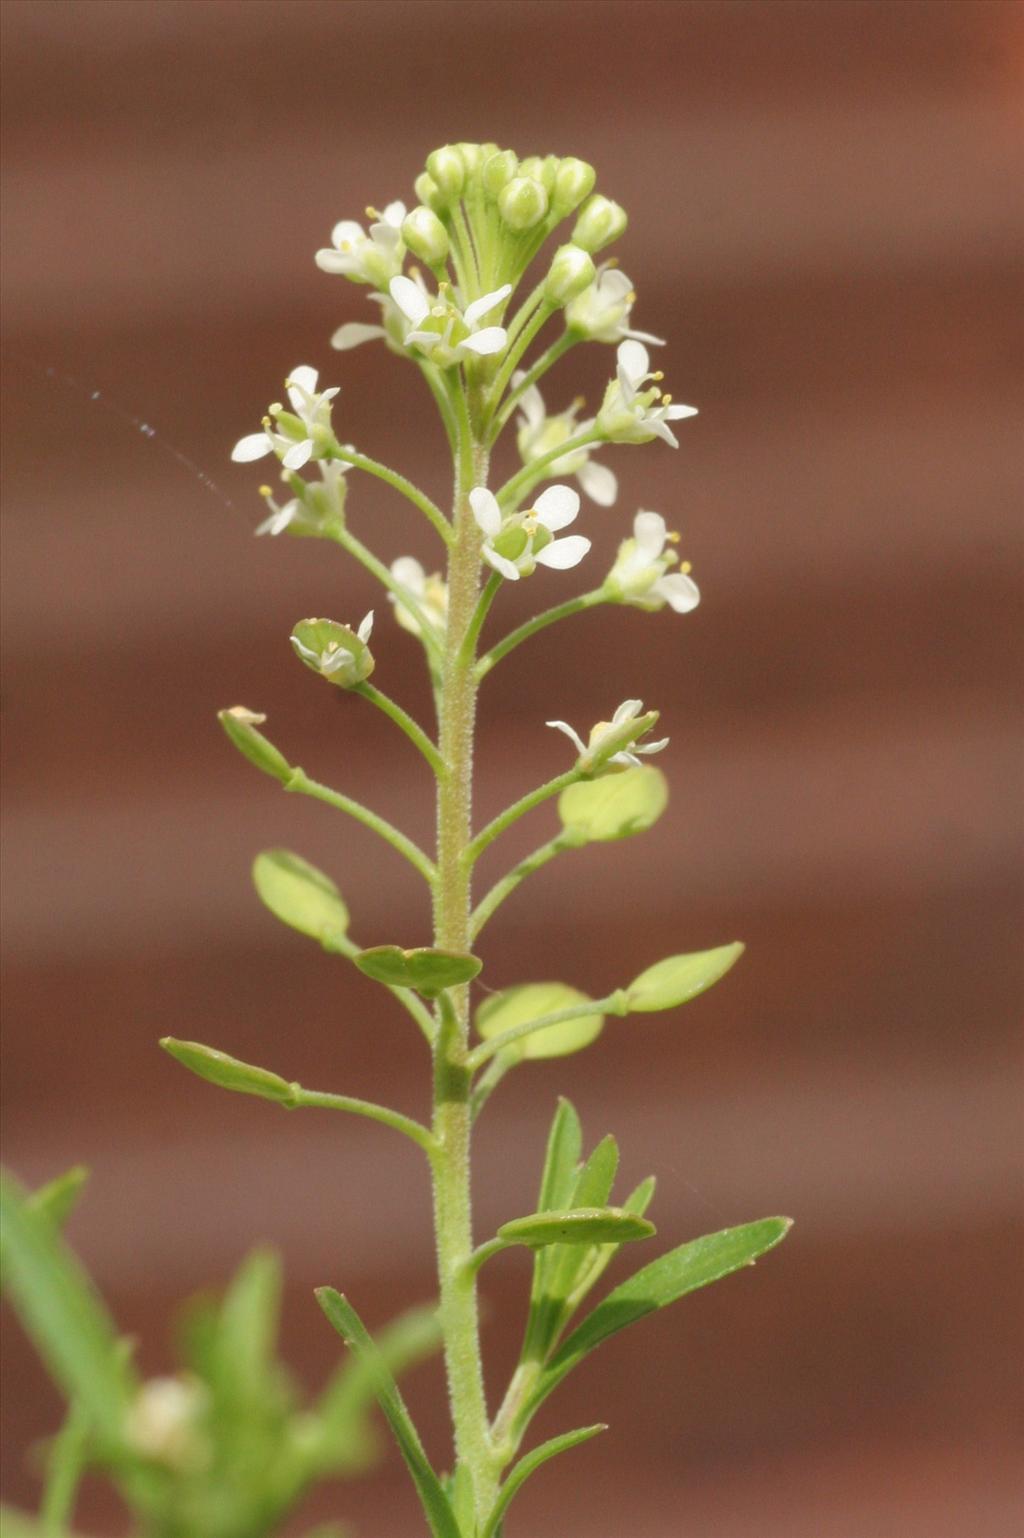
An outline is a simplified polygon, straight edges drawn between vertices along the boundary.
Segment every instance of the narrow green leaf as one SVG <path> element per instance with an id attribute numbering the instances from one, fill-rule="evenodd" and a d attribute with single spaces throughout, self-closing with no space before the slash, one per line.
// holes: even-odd
<path id="1" fill-rule="evenodd" d="M 346 1442 L 353 1424 L 360 1421 L 375 1396 L 374 1376 L 371 1365 L 358 1356 L 350 1355 L 325 1387 L 316 1407 L 322 1433 L 321 1441 L 329 1462 L 346 1453 Z M 435 1306 L 410 1309 L 385 1327 L 377 1336 L 376 1345 L 380 1357 L 387 1369 L 395 1378 L 437 1352 L 443 1339 Z"/>
<path id="2" fill-rule="evenodd" d="M 391 944 L 363 950 L 353 957 L 356 966 L 368 976 L 389 986 L 411 988 L 427 997 L 434 997 L 445 989 L 465 983 L 477 976 L 482 966 L 481 960 L 470 954 L 428 947 L 404 949 Z"/>
<path id="3" fill-rule="evenodd" d="M 544 1211 L 567 1206 L 582 1148 L 582 1131 L 578 1115 L 572 1103 L 567 1098 L 560 1098 L 550 1129 L 538 1200 L 538 1210 Z"/>
<path id="4" fill-rule="evenodd" d="M 769 1218 L 708 1235 L 682 1245 L 648 1265 L 610 1293 L 566 1339 L 543 1371 L 527 1409 L 527 1418 L 576 1364 L 605 1340 L 642 1317 L 673 1302 L 679 1298 L 755 1262 L 758 1257 L 780 1243 L 792 1225 L 788 1218 Z"/>
<path id="5" fill-rule="evenodd" d="M 76 1165 L 44 1186 L 37 1189 L 26 1200 L 30 1209 L 45 1216 L 55 1228 L 62 1229 L 70 1217 L 89 1176 L 89 1171 L 85 1166 Z"/>
<path id="6" fill-rule="evenodd" d="M 46 1482 L 40 1508 L 40 1517 L 45 1533 L 65 1538 L 68 1523 L 73 1512 L 79 1485 L 86 1468 L 91 1421 L 80 1401 L 72 1403 L 62 1428 L 48 1447 L 46 1465 Z"/>
<path id="7" fill-rule="evenodd" d="M 72 1402 L 80 1402 L 102 1439 L 117 1444 L 134 1387 L 132 1376 L 119 1346 L 113 1325 L 81 1264 L 41 1213 L 31 1210 L 19 1186 L 7 1175 L 0 1176 L 0 1223 L 4 1272 L 18 1315 L 56 1382 Z"/>
<path id="8" fill-rule="evenodd" d="M 581 1264 L 574 1279 L 571 1293 L 566 1301 L 565 1318 L 570 1318 L 616 1256 L 620 1247 L 618 1242 L 595 1246 L 591 1254 Z M 623 1204 L 623 1210 L 640 1218 L 644 1216 L 653 1198 L 656 1186 L 655 1179 L 652 1175 L 639 1184 Z"/>
<path id="9" fill-rule="evenodd" d="M 218 1315 L 217 1348 L 220 1380 L 239 1401 L 256 1401 L 266 1397 L 266 1383 L 273 1366 L 279 1319 L 282 1280 L 280 1259 L 272 1250 L 256 1249 L 243 1260 L 222 1301 Z"/>
<path id="10" fill-rule="evenodd" d="M 547 1441 L 526 1455 L 513 1467 L 503 1485 L 494 1508 L 482 1531 L 481 1538 L 495 1538 L 499 1534 L 502 1521 L 512 1500 L 529 1477 L 547 1461 L 561 1453 L 579 1445 L 607 1429 L 607 1424 L 599 1423 L 563 1434 Z"/>
<path id="11" fill-rule="evenodd" d="M 630 1012 L 658 1011 L 675 1007 L 689 1001 L 708 989 L 730 970 L 746 948 L 739 941 L 708 951 L 670 957 L 645 970 L 627 988 Z"/>
<path id="12" fill-rule="evenodd" d="M 542 1360 L 546 1357 L 567 1320 L 566 1302 L 588 1257 L 588 1251 L 570 1243 L 543 1249 L 539 1252 L 535 1266 L 536 1302 L 532 1303 L 525 1352 Z M 617 1171 L 619 1152 L 615 1138 L 608 1134 L 595 1148 L 582 1168 L 576 1174 L 567 1206 L 573 1210 L 603 1206 L 607 1203 Z"/>
<path id="13" fill-rule="evenodd" d="M 484 1001 L 476 1012 L 475 1023 L 478 1034 L 486 1040 L 518 1026 L 540 1020 L 559 1011 L 588 1003 L 588 995 L 568 985 L 558 982 L 520 984 L 493 994 Z M 602 1032 L 605 1017 L 599 1012 L 557 1023 L 509 1044 L 504 1050 L 529 1060 L 569 1055 L 591 1044 Z"/>
<path id="14" fill-rule="evenodd" d="M 662 815 L 668 803 L 668 786 L 664 774 L 654 766 L 644 765 L 596 780 L 578 782 L 566 788 L 559 797 L 558 814 L 572 842 L 609 841 L 619 840 L 648 830 Z"/>
<path id="15" fill-rule="evenodd" d="M 349 913 L 335 883 L 316 867 L 288 850 L 272 848 L 258 855 L 253 863 L 252 876 L 257 893 L 264 904 L 281 922 L 318 941 L 327 949 L 335 950 L 343 943 L 349 924 Z"/>
<path id="16" fill-rule="evenodd" d="M 288 1106 L 294 1105 L 294 1088 L 289 1082 L 271 1071 L 246 1063 L 218 1050 L 199 1043 L 167 1037 L 160 1039 L 159 1045 L 180 1064 L 198 1076 L 225 1089 L 256 1096 Z"/>
<path id="17" fill-rule="evenodd" d="M 317 1289 L 316 1296 L 329 1321 L 370 1369 L 376 1398 L 392 1430 L 412 1477 L 428 1520 L 434 1538 L 462 1538 L 457 1521 L 445 1492 L 427 1457 L 394 1379 L 356 1312 L 344 1297 L 330 1287 Z"/>
<path id="18" fill-rule="evenodd" d="M 498 1230 L 498 1237 L 508 1242 L 535 1248 L 553 1244 L 584 1245 L 631 1242 L 652 1236 L 656 1231 L 652 1224 L 617 1207 L 596 1207 L 557 1212 L 537 1213 L 506 1222 Z"/>

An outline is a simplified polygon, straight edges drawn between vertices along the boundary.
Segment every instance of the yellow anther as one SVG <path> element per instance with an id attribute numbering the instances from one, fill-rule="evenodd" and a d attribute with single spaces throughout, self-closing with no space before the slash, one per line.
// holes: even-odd
<path id="1" fill-rule="evenodd" d="M 663 403 L 667 406 L 671 403 L 673 396 L 669 393 L 663 393 L 662 398 Z"/>
<path id="2" fill-rule="evenodd" d="M 629 305 L 635 304 L 637 297 L 636 290 L 630 290 L 626 297 L 626 303 Z"/>
<path id="3" fill-rule="evenodd" d="M 679 543 L 681 536 L 679 532 L 673 530 L 671 531 L 667 531 L 665 537 L 667 541 L 674 543 Z"/>
<path id="4" fill-rule="evenodd" d="M 649 377 L 656 381 L 661 381 L 664 377 L 664 371 L 657 371 L 652 373 Z"/>
<path id="5" fill-rule="evenodd" d="M 378 221 L 382 218 L 382 216 L 379 211 L 372 206 L 368 205 L 365 210 L 366 217 L 373 220 Z"/>
<path id="6" fill-rule="evenodd" d="M 258 494 L 264 498 L 270 498 L 273 494 L 270 485 L 261 485 L 258 489 Z"/>
<path id="7" fill-rule="evenodd" d="M 692 566 L 691 562 L 687 560 L 680 563 L 679 571 L 685 574 L 689 574 L 692 570 Z"/>

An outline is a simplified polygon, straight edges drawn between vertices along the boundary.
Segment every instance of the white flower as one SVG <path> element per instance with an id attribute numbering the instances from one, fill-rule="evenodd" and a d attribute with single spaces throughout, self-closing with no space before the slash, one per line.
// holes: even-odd
<path id="1" fill-rule="evenodd" d="M 590 732 L 588 742 L 584 743 L 575 729 L 565 722 L 556 720 L 546 722 L 547 726 L 560 730 L 571 739 L 579 752 L 578 766 L 585 771 L 600 763 L 602 767 L 640 767 L 640 755 L 650 755 L 662 751 L 668 744 L 668 738 L 640 746 L 636 740 L 654 724 L 657 715 L 652 711 L 646 725 L 641 724 L 634 737 L 630 739 L 630 725 L 642 717 L 643 707 L 641 700 L 631 699 L 623 702 L 615 711 L 611 721 L 597 722 Z M 625 746 L 602 761 L 601 746 L 610 736 L 625 740 Z"/>
<path id="2" fill-rule="evenodd" d="M 126 1440 L 138 1453 L 179 1470 L 194 1469 L 203 1465 L 208 1452 L 202 1423 L 208 1409 L 209 1393 L 198 1380 L 182 1377 L 158 1377 L 146 1381 L 138 1391 L 128 1411 L 124 1428 Z"/>
<path id="3" fill-rule="evenodd" d="M 614 599 L 652 611 L 660 609 L 667 603 L 677 613 L 688 613 L 699 604 L 699 590 L 689 574 L 689 563 L 683 563 L 678 572 L 669 571 L 678 559 L 673 551 L 665 551 L 666 541 L 678 541 L 678 535 L 668 532 L 664 518 L 654 512 L 641 510 L 635 515 L 632 538 L 622 542 L 615 562 L 606 580 L 605 591 Z"/>
<path id="4" fill-rule="evenodd" d="M 576 418 L 581 402 L 577 403 L 556 416 L 548 416 L 540 390 L 534 385 L 523 392 L 519 402 L 517 445 L 524 464 L 530 464 L 572 437 L 592 426 L 592 422 L 577 423 Z M 616 500 L 618 488 L 617 479 L 613 471 L 591 461 L 589 448 L 579 448 L 547 465 L 546 475 L 552 478 L 574 475 L 587 495 L 600 506 L 612 506 Z M 513 386 L 518 385 L 525 376 L 520 371 L 512 376 Z"/>
<path id="5" fill-rule="evenodd" d="M 390 295 L 408 324 L 404 337 L 405 347 L 415 347 L 440 367 L 450 367 L 467 355 L 487 356 L 503 351 L 507 343 L 507 331 L 500 325 L 480 326 L 480 322 L 507 299 L 512 290 L 509 283 L 461 308 L 451 299 L 449 286 L 443 283 L 437 298 L 432 301 L 423 283 L 399 274 L 389 284 Z"/>
<path id="6" fill-rule="evenodd" d="M 568 305 L 565 312 L 567 328 L 591 340 L 608 343 L 617 343 L 627 338 L 655 345 L 664 345 L 664 339 L 629 328 L 628 321 L 636 295 L 628 276 L 607 262 L 599 267 L 594 282 Z"/>
<path id="7" fill-rule="evenodd" d="M 401 271 L 404 249 L 401 239 L 401 226 L 406 214 L 405 204 L 396 201 L 388 204 L 382 215 L 368 209 L 368 214 L 376 221 L 370 225 L 368 236 L 357 221 L 345 220 L 338 223 L 331 233 L 332 246 L 317 251 L 315 258 L 317 266 L 328 273 L 344 275 L 354 281 L 384 288 L 392 277 Z"/>
<path id="8" fill-rule="evenodd" d="M 618 346 L 616 378 L 608 386 L 597 419 L 598 427 L 610 442 L 645 443 L 657 436 L 673 447 L 678 447 L 678 441 L 667 423 L 696 415 L 698 408 L 671 404 L 671 397 L 663 394 L 656 383 L 663 376 L 651 373 L 649 353 L 640 341 L 626 340 Z M 647 390 L 641 388 L 647 380 L 657 381 Z"/>
<path id="9" fill-rule="evenodd" d="M 333 387 L 317 393 L 318 371 L 307 365 L 302 365 L 293 370 L 285 384 L 292 412 L 286 414 L 280 405 L 271 406 L 269 416 L 264 419 L 264 432 L 244 436 L 235 446 L 230 457 L 237 462 L 251 462 L 272 452 L 279 454 L 286 469 L 296 470 L 305 465 L 318 449 L 322 449 L 331 438 L 331 403 L 341 387 Z M 275 419 L 285 431 L 273 431 L 271 424 Z"/>
<path id="10" fill-rule="evenodd" d="M 394 581 L 409 594 L 423 615 L 442 634 L 447 622 L 448 596 L 447 586 L 437 572 L 428 576 L 420 562 L 410 555 L 396 558 L 390 569 Z M 414 635 L 422 635 L 422 627 L 416 612 L 402 603 L 392 592 L 387 596 L 395 609 L 395 618 L 400 625 Z"/>
<path id="11" fill-rule="evenodd" d="M 270 511 L 268 515 L 254 531 L 257 536 L 265 535 L 276 536 L 288 531 L 294 534 L 315 536 L 325 533 L 332 522 L 336 523 L 342 518 L 346 495 L 344 477 L 351 467 L 347 462 L 335 459 L 318 461 L 322 484 L 307 483 L 303 497 L 294 497 L 281 506 L 274 500 L 270 486 L 260 486 L 259 491 Z"/>
<path id="12" fill-rule="evenodd" d="M 590 548 L 591 541 L 579 535 L 554 540 L 551 535 L 575 521 L 579 508 L 579 496 L 571 487 L 556 485 L 547 488 L 530 509 L 504 517 L 493 493 L 484 487 L 474 488 L 468 496 L 475 521 L 485 536 L 482 552 L 483 558 L 506 579 L 515 580 L 533 573 L 536 562 L 561 571 L 578 565 Z"/>

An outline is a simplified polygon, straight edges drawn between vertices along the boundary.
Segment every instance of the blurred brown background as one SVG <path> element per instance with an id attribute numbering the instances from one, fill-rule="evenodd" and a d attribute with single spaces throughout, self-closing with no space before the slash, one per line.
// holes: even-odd
<path id="1" fill-rule="evenodd" d="M 188 1290 L 222 1280 L 254 1238 L 276 1242 L 288 1258 L 287 1350 L 310 1385 L 323 1378 L 335 1349 L 309 1290 L 342 1284 L 372 1324 L 431 1292 L 427 1188 L 411 1151 L 374 1127 L 235 1100 L 187 1078 L 155 1048 L 163 1032 L 203 1039 L 312 1083 L 423 1110 L 425 1061 L 418 1035 L 365 980 L 273 923 L 248 888 L 247 863 L 260 846 L 289 844 L 337 875 L 366 943 L 428 936 L 416 878 L 358 828 L 281 795 L 229 751 L 212 712 L 237 700 L 264 710 L 291 757 L 430 838 L 431 809 L 420 761 L 356 700 L 328 700 L 293 663 L 285 636 L 304 613 L 357 619 L 376 602 L 379 680 L 426 716 L 417 654 L 362 573 L 303 541 L 253 541 L 259 473 L 227 458 L 300 360 L 342 385 L 337 430 L 445 496 L 442 444 L 416 374 L 380 348 L 338 357 L 327 339 L 340 320 L 368 318 L 364 292 L 312 267 L 334 221 L 403 195 L 434 144 L 462 137 L 587 157 L 633 218 L 618 255 L 641 291 L 634 322 L 666 336 L 670 388 L 702 409 L 679 449 L 605 452 L 622 478 L 620 506 L 584 512 L 600 572 L 641 504 L 679 524 L 705 600 L 693 617 L 593 614 L 535 641 L 501 668 L 483 697 L 480 814 L 564 764 L 566 745 L 541 724 L 553 714 L 586 726 L 632 692 L 663 709 L 675 799 L 656 835 L 558 861 L 509 902 L 483 946 L 489 985 L 552 975 L 601 991 L 661 955 L 744 937 L 750 953 L 728 982 L 677 1017 L 615 1027 L 584 1057 L 525 1069 L 500 1090 L 481 1126 L 477 1191 L 480 1230 L 528 1207 L 555 1094 L 572 1093 L 591 1137 L 616 1130 L 628 1178 L 658 1171 L 660 1244 L 778 1210 L 800 1220 L 783 1251 L 605 1347 L 551 1402 L 544 1435 L 607 1412 L 612 1433 L 547 1470 L 523 1497 L 515 1530 L 541 1537 L 1010 1538 L 1022 1521 L 1011 1446 L 1019 1423 L 1019 1169 L 1016 688 L 1019 681 L 1020 79 L 1024 12 L 1006 3 L 264 3 L 260 0 L 6 0 L 6 1160 L 33 1183 L 81 1159 L 95 1175 L 72 1234 L 151 1371 L 169 1366 L 167 1316 Z M 25 1445 L 55 1425 L 56 1401 L 16 1327 L 7 1328 L 5 1492 L 32 1501 Z M 383 1538 L 420 1530 L 395 1457 L 377 1476 L 316 1506 Z M 406 505 L 352 475 L 351 522 L 387 558 L 432 546 Z M 511 1363 L 525 1275 L 510 1259 L 488 1273 L 492 1382 Z M 602 387 L 611 352 L 578 351 L 547 386 L 552 407 Z M 438 1462 L 446 1458 L 438 1371 L 424 1368 L 408 1389 Z M 502 600 L 495 631 L 576 579 L 544 572 Z M 113 1535 L 120 1520 L 93 1491 L 82 1524 Z M 534 846 L 549 825 L 542 813 L 502 854 Z"/>

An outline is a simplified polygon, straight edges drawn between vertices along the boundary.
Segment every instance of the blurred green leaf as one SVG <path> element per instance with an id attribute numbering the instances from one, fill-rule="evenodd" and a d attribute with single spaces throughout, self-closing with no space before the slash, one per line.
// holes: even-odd
<path id="1" fill-rule="evenodd" d="M 496 1504 L 482 1531 L 481 1538 L 496 1538 L 501 1530 L 501 1524 L 512 1500 L 532 1473 L 547 1461 L 561 1453 L 579 1445 L 607 1429 L 607 1425 L 600 1423 L 563 1434 L 547 1441 L 526 1455 L 512 1468 L 503 1485 Z"/>
<path id="2" fill-rule="evenodd" d="M 276 1252 L 258 1248 L 243 1260 L 224 1297 L 219 1312 L 218 1345 L 222 1376 L 228 1379 L 241 1402 L 256 1400 L 267 1394 L 267 1378 L 274 1365 L 282 1286 L 281 1264 Z"/>
<path id="3" fill-rule="evenodd" d="M 376 1398 L 392 1430 L 412 1477 L 428 1520 L 434 1538 L 463 1538 L 448 1498 L 426 1455 L 395 1381 L 356 1312 L 344 1297 L 330 1287 L 317 1289 L 317 1298 L 332 1325 L 370 1369 Z"/>
<path id="4" fill-rule="evenodd" d="M 180 1064 L 198 1076 L 225 1089 L 266 1099 L 288 1106 L 294 1103 L 294 1088 L 285 1079 L 269 1070 L 245 1063 L 223 1052 L 200 1043 L 179 1040 L 171 1037 L 160 1038 L 160 1046 Z"/>
<path id="5" fill-rule="evenodd" d="M 687 1294 L 751 1264 L 785 1237 L 792 1223 L 788 1218 L 769 1218 L 708 1235 L 682 1245 L 648 1265 L 610 1293 L 566 1339 L 544 1369 L 524 1413 L 523 1424 L 559 1382 L 593 1349 L 611 1336 L 646 1315 L 664 1307 Z"/>
<path id="6" fill-rule="evenodd" d="M 375 1376 L 372 1363 L 359 1355 L 351 1354 L 327 1384 L 316 1406 L 316 1413 L 320 1428 L 318 1462 L 325 1467 L 347 1467 L 352 1460 L 351 1445 L 354 1440 L 361 1447 L 367 1437 L 362 1418 L 376 1396 Z M 378 1356 L 394 1378 L 437 1353 L 443 1340 L 435 1306 L 410 1309 L 379 1332 L 376 1342 Z"/>
<path id="7" fill-rule="evenodd" d="M 491 995 L 478 1008 L 475 1018 L 476 1030 L 483 1039 L 491 1039 L 510 1029 L 538 1020 L 562 1010 L 589 1002 L 587 995 L 562 982 L 520 984 Z M 597 1012 L 555 1024 L 511 1043 L 502 1050 L 509 1054 L 516 1054 L 523 1059 L 535 1060 L 567 1055 L 589 1046 L 600 1034 L 604 1024 L 604 1015 Z"/>
<path id="8" fill-rule="evenodd" d="M 37 1189 L 28 1196 L 27 1203 L 31 1210 L 41 1213 L 57 1228 L 63 1228 L 70 1217 L 89 1177 L 89 1171 L 85 1166 L 76 1165 L 44 1186 Z"/>
<path id="9" fill-rule="evenodd" d="M 580 781 L 566 788 L 559 797 L 558 812 L 563 825 L 573 842 L 614 841 L 646 831 L 660 818 L 668 803 L 668 786 L 664 774 L 654 766 L 643 765 L 593 781 Z"/>
<path id="10" fill-rule="evenodd" d="M 498 1237 L 510 1243 L 536 1248 L 553 1244 L 584 1245 L 632 1242 L 652 1236 L 656 1231 L 653 1225 L 642 1218 L 615 1207 L 599 1207 L 528 1215 L 502 1224 L 496 1233 Z"/>
<path id="11" fill-rule="evenodd" d="M 329 951 L 343 944 L 349 923 L 349 913 L 336 885 L 321 871 L 294 853 L 283 849 L 270 849 L 259 854 L 254 861 L 252 875 L 257 893 L 264 904 L 281 922 L 318 941 Z"/>
<path id="12" fill-rule="evenodd" d="M 472 954 L 427 947 L 406 950 L 394 945 L 384 945 L 360 951 L 353 958 L 356 966 L 366 975 L 389 986 L 410 988 L 429 998 L 437 995 L 445 989 L 468 982 L 480 973 L 482 962 Z"/>
<path id="13" fill-rule="evenodd" d="M 658 1011 L 675 1007 L 689 1001 L 709 988 L 728 972 L 741 956 L 745 947 L 740 941 L 707 951 L 670 957 L 645 970 L 626 988 L 630 1012 Z"/>
<path id="14" fill-rule="evenodd" d="M 103 1441 L 118 1445 L 134 1385 L 132 1375 L 119 1346 L 113 1324 L 80 1263 L 41 1212 L 31 1210 L 18 1184 L 5 1173 L 0 1179 L 0 1217 L 3 1265 L 9 1290 L 22 1323 L 58 1385 L 71 1401 L 80 1402 Z"/>

